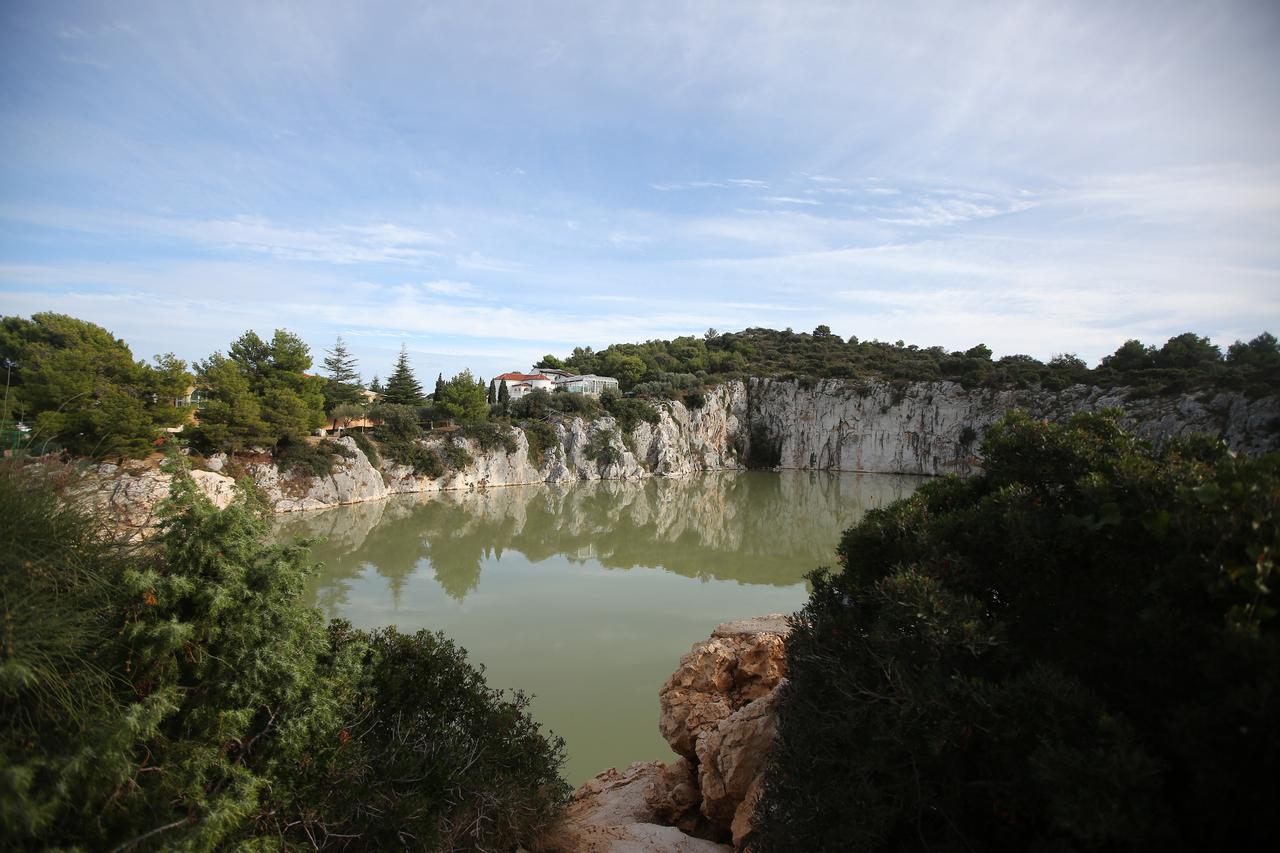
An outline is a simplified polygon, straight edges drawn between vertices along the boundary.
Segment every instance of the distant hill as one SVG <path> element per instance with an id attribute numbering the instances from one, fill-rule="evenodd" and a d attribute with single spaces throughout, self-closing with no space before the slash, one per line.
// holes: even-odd
<path id="1" fill-rule="evenodd" d="M 549 367 L 565 366 L 576 371 L 618 377 L 623 389 L 643 395 L 677 396 L 723 380 L 752 376 L 920 381 L 953 380 L 967 387 L 1062 389 L 1078 383 L 1109 387 L 1128 386 L 1143 394 L 1179 394 L 1202 390 L 1233 390 L 1254 397 L 1280 393 L 1280 347 L 1275 336 L 1266 332 L 1248 342 L 1236 342 L 1224 352 L 1206 338 L 1188 332 L 1171 338 L 1160 347 L 1130 340 L 1092 369 L 1073 354 L 1058 355 L 1046 363 L 1027 355 L 1012 355 L 993 360 L 991 350 L 981 343 L 963 352 L 876 341 L 845 340 L 821 325 L 811 333 L 752 328 L 735 333 L 708 332 L 700 338 L 691 336 L 633 344 L 614 344 L 599 352 L 579 347 L 563 360 L 548 356 L 543 363 Z"/>

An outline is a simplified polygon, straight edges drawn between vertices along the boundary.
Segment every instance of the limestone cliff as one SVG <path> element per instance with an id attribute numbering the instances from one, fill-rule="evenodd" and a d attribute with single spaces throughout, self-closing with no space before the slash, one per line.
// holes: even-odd
<path id="1" fill-rule="evenodd" d="M 657 423 L 640 423 L 625 437 L 613 419 L 562 418 L 554 425 L 558 441 L 542 459 L 531 459 L 525 432 L 512 428 L 513 449 L 483 450 L 459 433 L 428 438 L 428 446 L 457 445 L 472 461 L 437 477 L 427 477 L 386 460 L 374 467 L 349 437 L 341 439 L 349 458 L 336 458 L 332 474 L 320 478 L 285 473 L 264 454 L 241 465 L 278 513 L 381 500 L 389 496 L 529 484 L 632 480 L 655 476 L 679 477 L 701 472 L 742 468 L 744 460 L 785 468 L 925 475 L 974 473 L 982 464 L 977 452 L 985 429 L 1015 407 L 1041 418 L 1060 419 L 1077 412 L 1122 406 L 1133 430 L 1155 441 L 1195 432 L 1223 437 L 1235 451 L 1251 453 L 1280 449 L 1280 397 L 1249 399 L 1234 393 L 1203 393 L 1173 398 L 1127 398 L 1124 393 L 1080 386 L 1060 392 L 965 389 L 956 383 L 816 382 L 757 379 L 725 383 L 707 392 L 704 406 L 692 410 L 676 400 L 659 403 Z M 167 493 L 168 476 L 145 466 L 98 466 L 92 472 L 91 499 L 134 533 L 147 529 L 154 504 Z M 225 455 L 214 455 L 198 475 L 202 488 L 222 504 L 230 498 L 232 484 Z M 587 446 L 601 433 L 608 435 L 618 460 L 602 465 L 587 457 Z"/>
<path id="2" fill-rule="evenodd" d="M 977 451 L 984 431 L 1012 408 L 1024 409 L 1036 418 L 1061 419 L 1077 412 L 1124 408 L 1128 426 L 1141 436 L 1156 441 L 1197 432 L 1224 438 L 1233 450 L 1251 454 L 1280 449 L 1280 397 L 1249 399 L 1237 393 L 1200 393 L 1177 397 L 1129 398 L 1123 389 L 1107 390 L 1079 385 L 1062 391 L 967 389 L 953 382 L 906 383 L 822 381 L 815 384 L 753 378 L 744 388 L 751 457 L 787 468 L 935 475 L 947 473 L 972 474 L 981 466 Z"/>

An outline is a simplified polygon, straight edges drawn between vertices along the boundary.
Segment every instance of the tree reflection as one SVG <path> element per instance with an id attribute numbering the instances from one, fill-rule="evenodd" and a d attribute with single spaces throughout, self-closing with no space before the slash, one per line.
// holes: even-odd
<path id="1" fill-rule="evenodd" d="M 595 561 L 608 569 L 627 570 L 640 566 L 658 568 L 684 576 L 752 584 L 792 585 L 815 566 L 829 563 L 839 534 L 869 509 L 909 495 L 921 480 L 887 475 L 839 475 L 822 472 L 751 472 L 707 475 L 685 479 L 656 478 L 635 482 L 585 482 L 566 487 L 530 486 L 396 498 L 383 502 L 302 514 L 282 520 L 277 527 L 280 538 L 325 537 L 313 550 L 324 565 L 316 587 L 318 604 L 333 614 L 345 601 L 351 582 L 371 566 L 388 584 L 396 604 L 407 581 L 419 571 L 429 569 L 444 592 L 459 603 L 478 587 L 483 564 L 513 550 L 534 563 L 560 555 L 573 562 Z"/>

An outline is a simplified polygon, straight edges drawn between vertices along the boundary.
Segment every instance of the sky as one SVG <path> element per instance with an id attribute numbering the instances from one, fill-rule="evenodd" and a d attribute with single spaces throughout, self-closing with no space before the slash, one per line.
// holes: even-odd
<path id="1" fill-rule="evenodd" d="M 526 368 L 543 353 L 757 326 L 808 331 L 823 323 L 840 335 L 962 350 L 983 341 L 999 355 L 1076 353 L 1092 364 L 1131 337 L 1154 343 L 1188 330 L 1225 345 L 1280 326 L 1280 2 L 1136 2 L 850 2 L 650 1 L 430 2 L 77 2 L 0 0 L 0 314 L 66 313 L 99 323 L 127 341 L 140 358 L 168 351 L 193 361 L 225 347 L 247 329 L 286 328 L 304 337 L 318 357 L 341 334 L 367 378 L 387 375 L 403 343 L 423 380 L 469 368 L 481 377 Z"/>

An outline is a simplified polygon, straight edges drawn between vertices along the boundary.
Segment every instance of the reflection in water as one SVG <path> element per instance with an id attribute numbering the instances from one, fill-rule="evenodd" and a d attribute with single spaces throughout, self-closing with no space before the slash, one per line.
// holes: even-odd
<path id="1" fill-rule="evenodd" d="M 869 509 L 911 494 L 919 479 L 885 475 L 835 475 L 819 472 L 712 474 L 694 478 L 586 482 L 565 487 L 539 485 L 397 497 L 384 501 L 285 516 L 276 526 L 281 539 L 314 538 L 326 540 L 315 547 L 316 557 L 326 562 L 316 602 L 334 616 L 345 600 L 334 592 L 369 565 L 387 580 L 392 598 L 399 600 L 406 578 L 421 567 L 429 568 L 443 592 L 459 602 L 478 587 L 483 562 L 514 550 L 535 563 L 559 555 L 575 563 L 594 561 L 609 569 L 655 567 L 687 577 L 789 586 L 815 567 L 831 563 L 838 534 Z"/>
<path id="2" fill-rule="evenodd" d="M 364 628 L 395 624 L 406 630 L 444 630 L 485 666 L 493 686 L 526 688 L 537 695 L 534 714 L 569 741 L 568 780 L 575 785 L 604 768 L 668 755 L 656 729 L 658 688 L 691 644 L 705 638 L 717 622 L 764 613 L 794 611 L 805 599 L 804 573 L 833 562 L 838 535 L 867 510 L 911 494 L 919 478 L 815 472 L 746 472 L 632 482 L 584 482 L 565 487 L 533 486 L 412 496 L 283 517 L 276 528 L 279 539 L 315 538 L 314 557 L 325 564 L 309 586 L 315 602 L 330 617 L 343 617 Z"/>

